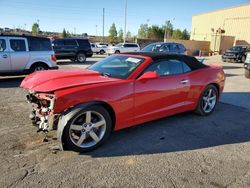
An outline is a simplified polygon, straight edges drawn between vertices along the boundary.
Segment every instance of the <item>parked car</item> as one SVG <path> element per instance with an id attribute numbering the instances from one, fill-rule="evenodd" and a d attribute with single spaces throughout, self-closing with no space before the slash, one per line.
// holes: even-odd
<path id="1" fill-rule="evenodd" d="M 222 61 L 225 62 L 240 62 L 244 63 L 246 59 L 246 56 L 247 52 L 250 52 L 250 46 L 242 45 L 237 45 L 239 46 L 235 46 L 231 48 L 230 49 L 225 51 L 222 56 Z"/>
<path id="2" fill-rule="evenodd" d="M 77 70 L 47 71 L 42 74 L 38 72 L 32 74 L 25 78 L 20 86 L 28 91 L 27 99 L 32 103 L 38 104 L 30 116 L 33 122 L 39 124 L 39 130 L 46 131 L 50 129 L 57 128 L 57 132 L 58 140 L 61 148 L 84 152 L 92 150 L 101 145 L 108 137 L 111 131 L 121 129 L 186 111 L 194 111 L 200 115 L 205 116 L 213 112 L 224 87 L 225 77 L 222 67 L 213 65 L 206 65 L 199 63 L 197 59 L 190 56 L 158 53 L 154 53 L 136 52 L 138 53 L 117 54 L 104 59 L 85 70 Z"/>
<path id="3" fill-rule="evenodd" d="M 250 53 L 247 53 L 246 59 L 244 64 L 245 72 L 245 77 L 249 79 L 250 79 Z"/>
<path id="4" fill-rule="evenodd" d="M 106 50 L 107 46 L 105 45 L 100 45 L 95 43 L 91 43 L 91 48 L 93 53 L 104 55 L 102 54 L 106 53 Z"/>
<path id="5" fill-rule="evenodd" d="M 187 55 L 187 51 L 184 45 L 179 43 L 167 42 L 168 43 L 162 42 L 156 42 L 158 43 L 153 43 L 146 46 L 140 51 L 145 52 L 153 52 L 170 53 L 179 54 L 183 54 Z"/>
<path id="6" fill-rule="evenodd" d="M 117 46 L 108 46 L 107 50 L 107 54 L 110 55 L 116 53 L 114 54 L 123 53 L 132 52 L 136 52 L 140 51 L 140 48 L 138 44 L 134 43 L 121 43 L 119 44 L 115 45 Z"/>
<path id="7" fill-rule="evenodd" d="M 0 75 L 8 75 L 23 74 L 27 74 L 35 71 L 51 69 L 58 69 L 56 62 L 56 58 L 53 50 L 52 49 L 50 39 L 46 38 L 29 36 L 9 35 L 0 35 Z"/>
<path id="8" fill-rule="evenodd" d="M 68 39 L 55 39 L 52 43 L 53 48 L 55 52 L 57 60 L 58 59 L 70 59 L 73 61 L 77 61 L 82 63 L 85 62 L 87 57 L 92 57 L 93 53 L 88 39 L 66 38 Z"/>
<path id="9" fill-rule="evenodd" d="M 103 42 L 96 42 L 98 43 L 94 43 L 99 47 L 107 47 L 111 45 L 111 44 Z"/>

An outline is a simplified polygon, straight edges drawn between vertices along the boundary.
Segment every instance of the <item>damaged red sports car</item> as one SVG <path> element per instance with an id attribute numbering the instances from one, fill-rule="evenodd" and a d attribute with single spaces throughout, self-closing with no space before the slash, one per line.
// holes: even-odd
<path id="1" fill-rule="evenodd" d="M 111 131 L 125 128 L 160 118 L 187 111 L 193 111 L 200 115 L 204 116 L 213 112 L 224 87 L 225 79 L 223 70 L 220 66 L 206 65 L 199 62 L 196 58 L 184 55 L 165 54 L 159 53 L 136 52 L 134 53 L 114 55 L 106 58 L 96 63 L 84 70 L 56 70 L 35 72 L 24 79 L 20 86 L 30 92 L 27 96 L 28 101 L 32 103 L 34 108 L 30 116 L 33 123 L 39 126 L 39 131 L 44 131 L 57 130 L 57 136 L 61 149 L 68 149 L 83 152 L 89 151 L 94 149 L 101 145 L 108 137 Z"/>

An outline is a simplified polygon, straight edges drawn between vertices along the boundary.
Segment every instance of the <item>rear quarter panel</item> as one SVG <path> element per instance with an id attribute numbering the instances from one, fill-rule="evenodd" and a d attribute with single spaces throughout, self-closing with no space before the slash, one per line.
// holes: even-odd
<path id="1" fill-rule="evenodd" d="M 211 65 L 209 67 L 193 71 L 189 73 L 190 87 L 190 91 L 188 95 L 188 105 L 190 106 L 191 110 L 194 110 L 195 109 L 197 105 L 201 94 L 208 85 L 211 84 L 215 85 L 218 88 L 219 92 L 219 97 L 223 91 L 225 82 L 225 76 L 222 67 Z"/>
<path id="2" fill-rule="evenodd" d="M 47 67 L 52 67 L 56 66 L 56 63 L 51 60 L 51 55 L 55 54 L 54 53 L 53 51 L 32 51 L 28 52 L 30 54 L 30 58 L 25 67 L 25 69 L 30 69 L 30 68 L 33 64 L 37 62 L 42 62 L 49 66 Z"/>

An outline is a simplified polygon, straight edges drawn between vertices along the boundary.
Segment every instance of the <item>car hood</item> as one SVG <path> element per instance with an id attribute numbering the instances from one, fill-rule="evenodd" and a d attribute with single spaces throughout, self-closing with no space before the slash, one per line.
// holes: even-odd
<path id="1" fill-rule="evenodd" d="M 113 82 L 118 80 L 120 79 L 115 78 L 111 78 L 103 76 L 100 73 L 85 69 L 87 70 L 57 70 L 41 71 L 33 73 L 27 76 L 22 82 L 20 86 L 21 87 L 28 90 L 40 92 L 50 92 L 54 91 L 71 87 L 81 86 L 84 85 L 102 83 L 109 82 Z"/>

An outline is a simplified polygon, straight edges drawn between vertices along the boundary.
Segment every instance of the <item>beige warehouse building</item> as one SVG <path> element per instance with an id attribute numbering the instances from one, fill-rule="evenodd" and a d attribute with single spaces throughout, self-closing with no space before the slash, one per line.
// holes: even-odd
<path id="1" fill-rule="evenodd" d="M 214 11 L 195 15 L 192 17 L 192 21 L 191 40 L 206 41 L 210 41 L 210 51 L 220 52 L 233 45 L 238 44 L 250 44 L 250 4 L 244 4 L 246 5 L 236 6 L 232 7 Z"/>

